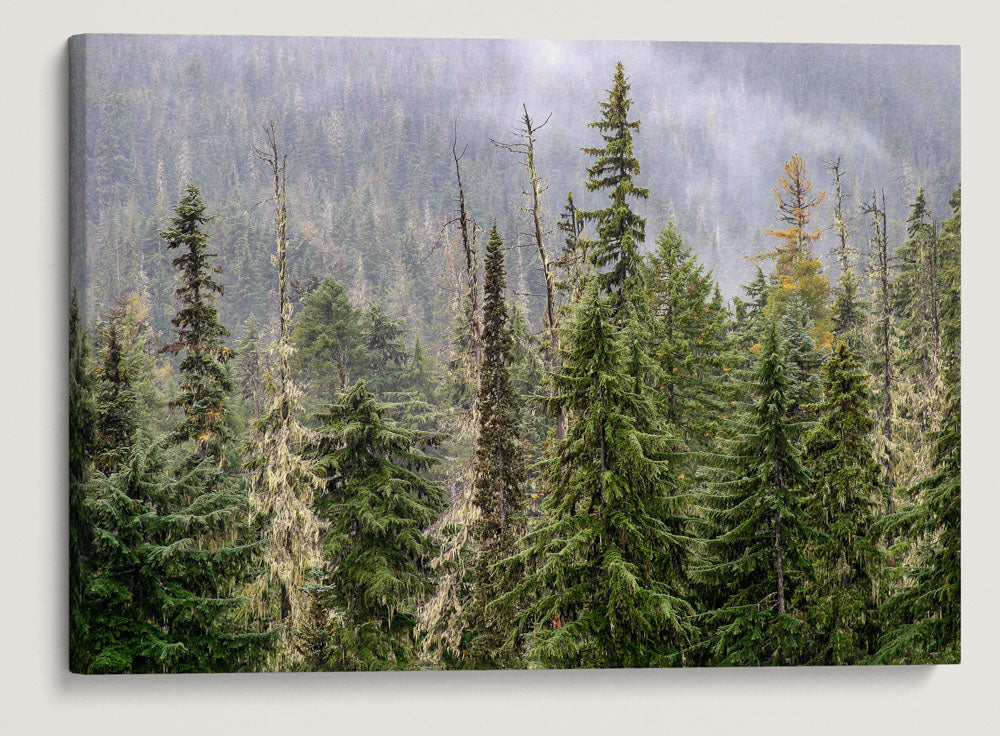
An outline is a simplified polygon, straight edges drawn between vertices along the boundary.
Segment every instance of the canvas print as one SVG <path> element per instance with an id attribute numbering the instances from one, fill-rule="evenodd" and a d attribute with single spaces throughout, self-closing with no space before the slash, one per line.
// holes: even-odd
<path id="1" fill-rule="evenodd" d="M 927 664 L 960 661 L 960 56 L 958 47 L 639 42 L 87 35 L 70 39 L 69 552 L 69 662 L 77 674 Z"/>

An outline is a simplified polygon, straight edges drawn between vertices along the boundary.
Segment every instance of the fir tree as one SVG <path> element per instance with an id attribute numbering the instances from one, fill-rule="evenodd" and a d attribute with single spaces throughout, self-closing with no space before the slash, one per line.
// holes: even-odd
<path id="1" fill-rule="evenodd" d="M 523 529 L 524 515 L 523 485 L 525 480 L 524 458 L 519 437 L 520 431 L 519 402 L 512 388 L 510 370 L 513 359 L 513 342 L 505 298 L 506 283 L 503 244 L 494 223 L 487 243 L 484 276 L 483 329 L 483 360 L 479 393 L 477 399 L 478 432 L 475 451 L 475 478 L 472 499 L 480 512 L 473 533 L 478 552 L 468 616 L 471 658 L 476 666 L 499 664 L 495 655 L 501 643 L 496 633 L 501 623 L 487 612 L 487 604 L 500 593 L 489 567 L 512 550 L 514 541 Z"/>
<path id="2" fill-rule="evenodd" d="M 592 262 L 599 271 L 597 278 L 603 293 L 614 293 L 619 310 L 630 287 L 641 282 L 644 269 L 641 246 L 645 239 L 645 220 L 630 208 L 629 200 L 647 200 L 649 195 L 648 189 L 637 187 L 633 179 L 640 174 L 640 165 L 634 154 L 633 134 L 639 132 L 640 122 L 628 118 L 632 101 L 629 95 L 630 87 L 620 61 L 617 66 L 607 101 L 600 103 L 601 119 L 589 124 L 600 131 L 604 146 L 583 148 L 584 152 L 596 160 L 588 169 L 587 191 L 609 190 L 610 205 L 602 209 L 580 212 L 583 221 L 595 223 L 596 242 L 581 245 L 590 251 Z"/>
<path id="3" fill-rule="evenodd" d="M 94 394 L 94 380 L 89 355 L 89 343 L 81 322 L 75 288 L 70 303 L 69 336 L 69 567 L 69 629 L 70 669 L 74 672 L 84 671 L 85 639 L 87 634 L 89 613 L 84 596 L 85 577 L 92 544 L 92 533 L 85 505 L 87 484 L 90 476 L 96 437 L 97 412 Z"/>
<path id="4" fill-rule="evenodd" d="M 821 393 L 820 369 L 825 359 L 825 351 L 818 350 L 813 335 L 815 323 L 809 314 L 807 306 L 798 294 L 793 294 L 788 300 L 785 311 L 778 324 L 781 339 L 784 349 L 790 382 L 788 415 L 794 421 L 812 420 L 814 413 L 812 406 L 820 399 Z"/>
<path id="5" fill-rule="evenodd" d="M 442 436 L 403 428 L 387 417 L 388 409 L 360 381 L 332 405 L 319 414 L 318 468 L 325 474 L 325 486 L 317 501 L 318 513 L 328 526 L 323 536 L 324 570 L 320 584 L 313 587 L 314 606 L 332 611 L 338 622 L 327 630 L 333 641 L 329 660 L 309 663 L 316 669 L 347 670 L 404 669 L 414 665 L 416 654 L 414 631 L 416 607 L 434 590 L 428 565 L 437 547 L 423 532 L 443 508 L 444 495 L 441 486 L 427 480 L 420 474 L 435 461 L 421 449 L 441 442 Z"/>
<path id="6" fill-rule="evenodd" d="M 269 632 L 247 632 L 239 622 L 244 600 L 226 593 L 246 576 L 248 546 L 220 547 L 203 543 L 225 535 L 225 528 L 239 522 L 241 500 L 224 485 L 221 492 L 203 493 L 214 484 L 202 475 L 217 472 L 207 460 L 176 477 L 164 463 L 163 452 L 140 435 L 132 446 L 120 448 L 122 460 L 110 474 L 97 473 L 88 492 L 87 511 L 93 522 L 93 553 L 84 594 L 90 616 L 85 651 L 77 660 L 82 671 L 97 673 L 133 673 L 247 671 L 259 665 L 273 638 Z"/>
<path id="7" fill-rule="evenodd" d="M 105 327 L 103 355 L 97 374 L 97 400 L 95 466 L 105 472 L 113 471 L 123 459 L 122 453 L 132 445 L 140 426 L 140 408 L 135 385 L 137 381 L 133 364 L 128 355 L 128 345 L 123 342 L 122 328 L 119 316 L 115 315 Z"/>
<path id="8" fill-rule="evenodd" d="M 522 551 L 500 563 L 504 576 L 517 582 L 495 604 L 497 611 L 510 616 L 516 630 L 527 634 L 527 662 L 547 667 L 643 667 L 664 663 L 689 640 L 691 608 L 684 598 L 684 579 L 688 550 L 684 531 L 684 499 L 678 493 L 678 474 L 671 461 L 672 443 L 649 392 L 627 371 L 634 354 L 631 344 L 647 339 L 631 316 L 624 330 L 615 325 L 615 296 L 601 296 L 593 284 L 566 335 L 564 368 L 555 378 L 556 396 L 545 400 L 551 408 L 565 407 L 571 419 L 565 440 L 553 444 L 543 464 L 548 491 L 543 504 L 544 521 L 525 536 Z"/>
<path id="9" fill-rule="evenodd" d="M 245 324 L 243 337 L 238 347 L 237 356 L 237 371 L 239 375 L 240 393 L 244 400 L 248 402 L 251 412 L 251 416 L 259 416 L 263 413 L 265 406 L 265 375 L 267 371 L 266 355 L 261 348 L 260 343 L 261 337 L 257 320 L 251 315 Z"/>
<path id="10" fill-rule="evenodd" d="M 706 555 L 692 570 L 701 586 L 706 612 L 700 615 L 706 637 L 699 647 L 710 664 L 732 666 L 795 664 L 802 644 L 802 621 L 788 606 L 809 568 L 803 551 L 813 532 L 802 509 L 801 490 L 811 482 L 795 443 L 803 425 L 789 421 L 791 380 L 776 324 L 767 329 L 750 383 L 752 403 L 739 423 L 738 433 L 724 442 L 701 500 L 702 526 Z"/>
<path id="11" fill-rule="evenodd" d="M 312 383 L 318 398 L 325 402 L 331 400 L 348 387 L 351 376 L 363 366 L 365 357 L 362 352 L 361 315 L 355 310 L 344 286 L 331 277 L 327 277 L 305 298 L 305 305 L 297 319 L 291 338 L 297 350 L 292 364 L 301 376 L 314 376 Z"/>
<path id="12" fill-rule="evenodd" d="M 660 367 L 659 389 L 666 419 L 691 449 L 705 449 L 713 443 L 725 412 L 726 388 L 734 363 L 728 340 L 728 316 L 710 274 L 706 274 L 689 246 L 685 244 L 671 220 L 657 238 L 657 248 L 650 261 L 651 287 L 656 315 L 655 321 L 656 357 Z"/>
<path id="13" fill-rule="evenodd" d="M 211 261 L 217 255 L 208 251 L 207 237 L 202 231 L 202 226 L 209 221 L 198 187 L 188 183 L 184 194 L 176 206 L 171 228 L 161 231 L 159 236 L 166 241 L 168 250 L 181 249 L 183 253 L 173 260 L 173 266 L 180 270 L 181 282 L 174 293 L 181 306 L 172 322 L 177 330 L 177 340 L 162 347 L 165 352 L 183 356 L 180 365 L 180 394 L 170 404 L 181 408 L 183 417 L 175 429 L 175 441 L 194 440 L 198 456 L 221 463 L 225 446 L 232 438 L 228 414 L 227 399 L 233 388 L 228 366 L 233 354 L 223 341 L 230 334 L 220 321 L 215 303 L 216 295 L 223 293 L 223 288 L 213 277 L 222 270 Z"/>
<path id="14" fill-rule="evenodd" d="M 867 378 L 850 349 L 840 342 L 824 369 L 823 400 L 818 406 L 819 420 L 806 436 L 804 458 L 813 478 L 806 507 L 815 528 L 826 535 L 809 550 L 816 574 L 801 590 L 811 641 L 808 662 L 812 664 L 858 664 L 871 653 L 877 632 L 877 618 L 882 572 L 885 562 L 874 528 L 882 509 L 879 467 L 869 437 L 875 429 Z"/>

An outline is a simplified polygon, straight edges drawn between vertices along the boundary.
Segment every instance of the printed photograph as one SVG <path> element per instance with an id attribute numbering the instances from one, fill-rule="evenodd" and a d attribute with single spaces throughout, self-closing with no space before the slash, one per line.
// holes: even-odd
<path id="1" fill-rule="evenodd" d="M 956 46 L 127 35 L 80 35 L 69 39 L 69 670 L 82 674 L 567 669 L 958 664 L 961 659 L 961 246 L 960 49 Z"/>

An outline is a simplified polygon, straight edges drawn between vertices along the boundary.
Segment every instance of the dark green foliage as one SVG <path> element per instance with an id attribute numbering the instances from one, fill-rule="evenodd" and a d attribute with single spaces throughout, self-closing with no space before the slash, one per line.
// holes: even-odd
<path id="1" fill-rule="evenodd" d="M 809 664 L 858 664 L 871 653 L 877 633 L 877 613 L 882 575 L 886 561 L 874 529 L 883 507 L 879 465 L 869 438 L 875 428 L 867 379 L 852 351 L 843 343 L 838 344 L 824 369 L 823 400 L 817 407 L 818 421 L 806 436 L 804 459 L 813 477 L 805 507 L 815 528 L 826 535 L 808 550 L 816 572 L 803 587 L 800 594 L 810 632 Z"/>
<path id="2" fill-rule="evenodd" d="M 525 473 L 523 451 L 520 440 L 519 401 L 513 390 L 510 376 L 514 345 L 505 297 L 506 284 L 503 244 L 494 223 L 487 245 L 484 272 L 483 332 L 483 359 L 477 403 L 478 431 L 475 448 L 474 481 L 472 500 L 480 512 L 472 533 L 478 552 L 468 616 L 467 640 L 473 666 L 498 666 L 497 654 L 503 642 L 497 632 L 502 630 L 502 622 L 486 606 L 503 592 L 491 573 L 490 566 L 500 559 L 500 551 L 509 553 L 524 527 L 524 491 Z"/>
<path id="3" fill-rule="evenodd" d="M 728 316 L 716 285 L 670 222 L 657 238 L 657 251 L 650 257 L 651 283 L 655 313 L 656 362 L 660 365 L 659 389 L 666 419 L 690 449 L 705 449 L 713 445 L 728 409 L 726 404 L 729 381 L 736 359 L 731 348 L 728 333 Z"/>
<path id="4" fill-rule="evenodd" d="M 360 314 L 352 306 L 346 290 L 341 283 L 331 277 L 327 277 L 306 298 L 304 307 L 298 317 L 292 335 L 292 340 L 296 348 L 292 363 L 299 374 L 308 378 L 307 382 L 316 398 L 322 401 L 331 401 L 347 387 L 351 377 L 357 375 L 365 360 Z"/>
<path id="5" fill-rule="evenodd" d="M 416 605 L 434 589 L 428 565 L 436 546 L 423 532 L 443 509 L 444 495 L 442 487 L 421 475 L 435 460 L 422 449 L 440 443 L 442 436 L 402 427 L 388 417 L 388 407 L 368 391 L 361 380 L 317 417 L 321 424 L 317 466 L 327 480 L 316 501 L 317 514 L 326 524 L 322 542 L 324 561 L 321 581 L 311 589 L 314 602 L 306 635 L 316 635 L 316 622 L 327 631 L 332 643 L 320 653 L 326 661 L 306 661 L 310 669 L 359 670 L 408 668 L 415 663 L 416 647 L 413 630 Z M 306 656 L 317 657 L 315 645 Z"/>
<path id="6" fill-rule="evenodd" d="M 233 389 L 231 376 L 228 367 L 233 352 L 224 344 L 229 332 L 221 322 L 215 305 L 216 295 L 223 293 L 223 288 L 213 277 L 222 270 L 211 261 L 217 255 L 209 252 L 207 238 L 202 229 L 209 220 L 198 187 L 189 183 L 175 209 L 171 227 L 160 232 L 160 236 L 166 241 L 168 250 L 181 249 L 182 253 L 171 262 L 180 272 L 180 284 L 174 292 L 181 307 L 172 321 L 177 331 L 177 340 L 162 347 L 163 351 L 176 355 L 183 354 L 180 364 L 180 393 L 170 404 L 180 408 L 183 415 L 174 432 L 175 442 L 194 441 L 200 458 L 211 458 L 220 462 L 226 445 L 232 438 L 227 400 Z"/>
<path id="7" fill-rule="evenodd" d="M 597 276 L 602 292 L 615 294 L 620 307 L 630 286 L 641 281 L 644 265 L 640 248 L 645 239 L 645 220 L 631 209 L 628 200 L 646 200 L 649 196 L 648 189 L 636 186 L 633 179 L 640 174 L 640 167 L 634 153 L 633 134 L 639 131 L 640 121 L 627 118 L 632 102 L 629 96 L 630 86 L 619 61 L 606 102 L 600 103 L 602 118 L 589 125 L 599 131 L 605 145 L 582 149 L 596 160 L 588 169 L 587 190 L 593 192 L 609 189 L 610 204 L 606 208 L 579 212 L 583 220 L 595 224 L 597 238 L 595 242 L 581 246 L 589 249 L 592 262 L 600 271 Z"/>
<path id="8" fill-rule="evenodd" d="M 70 669 L 76 673 L 84 670 L 84 647 L 88 624 L 84 602 L 85 571 L 92 543 L 90 526 L 85 504 L 86 485 L 89 479 L 96 436 L 97 409 L 95 404 L 93 368 L 90 363 L 88 339 L 81 324 L 76 289 L 70 303 L 69 338 L 69 415 L 69 612 L 69 633 Z"/>
<path id="9" fill-rule="evenodd" d="M 129 358 L 129 345 L 123 341 L 122 324 L 116 315 L 105 328 L 103 354 L 97 374 L 97 405 L 96 430 L 95 467 L 106 472 L 112 472 L 123 459 L 123 454 L 132 444 L 140 426 L 140 410 L 136 387 L 137 379 L 135 365 Z"/>
<path id="10" fill-rule="evenodd" d="M 812 334 L 815 324 L 804 301 L 799 298 L 797 294 L 793 294 L 787 301 L 784 313 L 778 324 L 780 335 L 784 348 L 790 383 L 788 412 L 791 420 L 798 421 L 812 419 L 814 414 L 810 406 L 819 400 L 821 391 L 820 369 L 825 359 L 825 351 L 818 350 Z"/>
<path id="11" fill-rule="evenodd" d="M 857 351 L 862 345 L 862 330 L 866 316 L 866 305 L 862 296 L 858 279 L 851 270 L 846 270 L 842 274 L 834 290 L 834 300 L 831 309 L 831 319 L 832 331 L 835 339 L 845 342 L 853 350 Z"/>
<path id="12" fill-rule="evenodd" d="M 704 664 L 740 666 L 796 664 L 803 641 L 802 620 L 789 606 L 797 588 L 808 577 L 809 565 L 805 555 L 807 542 L 815 536 L 802 507 L 802 490 L 812 482 L 795 443 L 803 427 L 788 418 L 793 379 L 774 323 L 765 334 L 757 364 L 750 381 L 750 405 L 738 424 L 736 435 L 725 440 L 710 471 L 710 481 L 701 498 L 702 526 L 706 555 L 691 570 L 701 586 L 705 611 L 699 615 L 706 637 L 698 648 Z"/>
<path id="13" fill-rule="evenodd" d="M 233 585 L 247 576 L 248 546 L 217 547 L 203 542 L 222 536 L 246 514 L 240 498 L 222 485 L 224 490 L 206 494 L 202 489 L 216 485 L 204 476 L 217 472 L 206 461 L 175 478 L 163 461 L 163 452 L 140 436 L 111 474 L 97 473 L 88 490 L 87 511 L 93 525 L 93 547 L 84 595 L 89 624 L 85 644 L 76 661 L 81 671 L 96 673 L 208 672 L 250 670 L 260 663 L 272 638 L 270 634 L 245 632 L 239 622 L 242 599 L 230 596 Z"/>
<path id="14" fill-rule="evenodd" d="M 516 584 L 495 604 L 527 638 L 526 661 L 546 667 L 639 667 L 663 664 L 692 634 L 687 617 L 692 611 L 683 596 L 688 543 L 683 534 L 685 500 L 677 494 L 678 476 L 671 460 L 673 441 L 661 422 L 651 395 L 625 371 L 635 342 L 646 339 L 631 318 L 624 329 L 615 325 L 613 296 L 600 296 L 592 285 L 574 322 L 565 331 L 564 369 L 555 377 L 556 396 L 545 399 L 551 410 L 566 409 L 570 418 L 566 439 L 553 443 L 543 465 L 548 490 L 543 504 L 544 520 L 524 536 L 522 552 L 502 562 L 503 573 Z"/>

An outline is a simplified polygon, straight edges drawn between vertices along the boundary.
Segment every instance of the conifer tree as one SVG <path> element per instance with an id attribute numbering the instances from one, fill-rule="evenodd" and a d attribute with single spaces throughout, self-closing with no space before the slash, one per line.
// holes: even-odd
<path id="1" fill-rule="evenodd" d="M 958 663 L 961 657 L 961 389 L 960 334 L 961 300 L 960 294 L 961 196 L 959 188 L 951 197 L 952 216 L 943 223 L 941 242 L 941 313 L 944 395 L 944 410 L 940 428 L 933 434 L 933 467 L 929 476 L 915 484 L 910 490 L 911 502 L 887 518 L 884 525 L 889 533 L 908 533 L 919 538 L 914 561 L 907 569 L 909 584 L 886 602 L 883 613 L 884 633 L 873 661 L 877 663 Z"/>
<path id="2" fill-rule="evenodd" d="M 815 209 L 825 199 L 825 191 L 814 195 L 803 160 L 797 153 L 786 163 L 774 191 L 780 214 L 779 219 L 787 226 L 783 231 L 769 228 L 764 231 L 782 242 L 773 250 L 761 256 L 775 261 L 775 272 L 778 279 L 778 288 L 773 291 L 768 306 L 771 318 L 780 319 L 790 296 L 795 292 L 804 301 L 814 322 L 814 337 L 820 344 L 829 342 L 829 322 L 827 301 L 829 286 L 827 278 L 822 274 L 820 261 L 813 252 L 812 244 L 822 236 L 822 229 L 809 230 L 809 222 Z"/>
<path id="3" fill-rule="evenodd" d="M 656 316 L 655 323 L 656 357 L 660 367 L 659 387 L 666 419 L 691 449 L 705 449 L 713 443 L 727 408 L 725 402 L 727 385 L 735 360 L 728 341 L 728 316 L 711 275 L 705 273 L 702 266 L 670 221 L 657 238 L 657 249 L 650 259 L 651 285 Z"/>
<path id="4" fill-rule="evenodd" d="M 802 646 L 802 622 L 789 605 L 808 570 L 804 547 L 814 534 L 802 509 L 801 490 L 811 482 L 795 442 L 803 426 L 789 420 L 791 377 L 774 322 L 767 329 L 750 383 L 750 404 L 734 437 L 727 438 L 710 471 L 710 481 L 701 498 L 702 529 L 706 555 L 693 567 L 693 575 L 701 585 L 705 611 L 700 617 L 706 635 L 699 647 L 709 664 L 732 666 L 795 664 Z"/>
<path id="5" fill-rule="evenodd" d="M 97 374 L 97 397 L 95 467 L 105 472 L 112 472 L 123 459 L 123 452 L 132 445 L 140 426 L 140 409 L 135 385 L 137 381 L 133 362 L 128 359 L 128 346 L 123 340 L 120 316 L 114 313 L 110 322 L 105 327 L 103 354 Z"/>
<path id="6" fill-rule="evenodd" d="M 211 458 L 221 464 L 225 445 L 233 438 L 228 415 L 227 399 L 233 388 L 228 366 L 233 352 L 224 344 L 229 332 L 220 321 L 215 303 L 216 295 L 223 293 L 223 288 L 213 276 L 222 270 L 211 262 L 216 254 L 209 252 L 207 236 L 202 232 L 202 226 L 209 221 L 198 187 L 189 183 L 175 209 L 171 227 L 158 233 L 166 242 L 168 250 L 181 249 L 182 253 L 173 260 L 173 266 L 180 270 L 181 282 L 174 293 L 181 307 L 172 321 L 177 331 L 177 340 L 162 347 L 163 351 L 175 355 L 183 354 L 180 364 L 180 394 L 170 403 L 182 409 L 183 417 L 175 429 L 175 440 L 179 442 L 191 440 L 196 444 L 198 458 Z"/>
<path id="7" fill-rule="evenodd" d="M 70 304 L 69 335 L 69 545 L 69 643 L 71 672 L 84 671 L 85 639 L 87 633 L 89 612 L 84 597 L 85 576 L 92 543 L 90 520 L 86 512 L 86 488 L 91 472 L 96 436 L 97 411 L 95 403 L 93 369 L 90 363 L 88 338 L 81 323 L 76 289 L 74 289 Z"/>
<path id="8" fill-rule="evenodd" d="M 552 408 L 565 407 L 571 419 L 565 440 L 553 444 L 543 463 L 548 491 L 543 503 L 544 521 L 525 535 L 521 552 L 501 562 L 504 577 L 516 583 L 494 604 L 497 611 L 509 616 L 516 630 L 527 635 L 527 662 L 547 667 L 643 667 L 664 663 L 686 644 L 691 632 L 684 580 L 689 545 L 683 533 L 685 500 L 678 492 L 678 473 L 672 461 L 673 443 L 647 390 L 627 369 L 636 354 L 631 344 L 647 339 L 631 315 L 624 330 L 615 325 L 616 296 L 600 294 L 592 283 L 574 320 L 566 331 L 564 368 L 555 378 L 556 396 L 545 400 Z"/>
<path id="9" fill-rule="evenodd" d="M 843 206 L 844 195 L 842 185 L 843 171 L 839 157 L 836 161 L 827 163 L 826 168 L 833 172 L 835 184 L 834 229 L 838 237 L 838 241 L 834 248 L 839 270 L 839 279 L 834 291 L 834 298 L 831 307 L 831 327 L 834 338 L 846 342 L 851 349 L 857 351 L 861 345 L 862 328 L 865 315 L 865 305 L 860 290 L 860 283 L 854 272 L 851 259 L 854 253 L 849 244 L 849 230 L 846 213 Z"/>
<path id="10" fill-rule="evenodd" d="M 821 386 L 820 369 L 825 359 L 826 352 L 817 349 L 813 334 L 815 324 L 804 301 L 797 294 L 793 294 L 788 300 L 785 311 L 778 324 L 789 370 L 790 387 L 788 416 L 794 421 L 810 420 L 815 416 L 811 406 L 821 398 Z"/>
<path id="11" fill-rule="evenodd" d="M 301 376 L 314 376 L 315 393 L 323 402 L 330 401 L 347 388 L 352 377 L 364 364 L 361 317 L 351 304 L 347 291 L 341 283 L 328 276 L 305 298 L 305 305 L 298 316 L 292 335 L 292 340 L 296 348 L 293 366 Z"/>
<path id="12" fill-rule="evenodd" d="M 478 666 L 499 664 L 494 653 L 502 647 L 497 632 L 502 624 L 488 613 L 485 606 L 500 593 L 490 568 L 505 552 L 509 554 L 524 525 L 524 459 L 520 441 L 519 401 L 512 388 L 510 370 L 513 359 L 513 342 L 505 298 L 506 282 L 502 241 L 494 223 L 487 243 L 484 276 L 483 329 L 483 360 L 479 393 L 477 399 L 478 431 L 475 452 L 475 476 L 472 500 L 480 511 L 473 533 L 478 552 L 471 592 L 472 601 L 468 609 L 470 659 Z"/>
<path id="13" fill-rule="evenodd" d="M 278 278 L 279 316 L 277 382 L 271 382 L 272 401 L 265 415 L 254 422 L 254 435 L 249 439 L 244 466 L 249 474 L 249 496 L 252 526 L 260 542 L 257 558 L 263 570 L 249 587 L 248 594 L 261 627 L 269 628 L 274 621 L 284 626 L 284 634 L 271 659 L 273 668 L 293 667 L 301 656 L 293 638 L 309 603 L 304 589 L 310 572 L 319 559 L 319 525 L 313 510 L 314 493 L 322 488 L 322 481 L 311 464 L 302 455 L 311 435 L 297 420 L 299 392 L 290 374 L 290 359 L 294 351 L 290 341 L 292 306 L 288 297 L 286 167 L 286 158 L 279 153 L 274 124 L 266 129 L 267 149 L 255 148 L 255 153 L 268 167 L 272 175 L 275 207 L 276 252 L 274 258 Z"/>
<path id="14" fill-rule="evenodd" d="M 818 406 L 818 422 L 806 435 L 804 458 L 812 477 L 806 509 L 815 528 L 826 535 L 809 550 L 816 571 L 801 593 L 810 633 L 809 664 L 859 664 L 872 652 L 877 632 L 877 615 L 884 558 L 874 527 L 882 512 L 880 470 L 869 437 L 875 428 L 866 376 L 847 344 L 839 342 L 824 369 L 822 402 Z"/>
<path id="15" fill-rule="evenodd" d="M 644 269 L 641 246 L 645 239 L 645 220 L 631 209 L 629 200 L 647 200 L 649 195 L 648 189 L 636 186 L 633 178 L 640 174 L 640 165 L 634 154 L 633 134 L 639 131 L 641 121 L 628 119 L 632 101 L 629 96 L 630 86 L 619 61 L 606 102 L 600 102 L 601 119 L 589 124 L 600 132 L 604 146 L 587 147 L 582 150 L 595 159 L 588 169 L 587 190 L 591 192 L 609 190 L 609 205 L 605 208 L 579 212 L 583 220 L 595 223 L 596 241 L 584 245 L 590 252 L 593 264 L 599 271 L 596 277 L 603 293 L 614 293 L 619 310 L 631 286 L 641 282 Z"/>
<path id="16" fill-rule="evenodd" d="M 567 301 L 569 305 L 576 305 L 584 293 L 586 278 L 591 268 L 589 249 L 590 243 L 581 237 L 584 225 L 582 213 L 575 205 L 572 192 L 569 192 L 557 225 L 558 229 L 565 234 L 563 246 L 557 264 L 563 276 L 556 284 L 558 290 L 570 292 Z"/>
<path id="17" fill-rule="evenodd" d="M 246 577 L 248 546 L 210 546 L 202 541 L 225 536 L 225 527 L 236 524 L 240 515 L 239 497 L 226 484 L 212 494 L 202 490 L 214 485 L 202 475 L 217 472 L 207 460 L 177 476 L 165 464 L 162 451 L 141 434 L 129 447 L 117 448 L 122 459 L 109 474 L 97 473 L 88 492 L 87 513 L 93 524 L 93 552 L 84 593 L 90 617 L 84 650 L 76 660 L 80 670 L 93 673 L 135 673 L 247 671 L 260 664 L 273 638 L 272 633 L 247 631 L 240 623 L 243 600 L 226 592 Z"/>
<path id="18" fill-rule="evenodd" d="M 314 669 L 358 670 L 405 669 L 416 663 L 415 619 L 417 606 L 434 590 L 428 565 L 437 548 L 424 531 L 442 510 L 445 495 L 440 485 L 424 478 L 421 473 L 436 461 L 422 449 L 442 442 L 443 436 L 402 427 L 388 417 L 388 407 L 368 391 L 361 380 L 332 405 L 317 415 L 321 425 L 317 449 L 317 465 L 326 478 L 325 486 L 317 500 L 317 510 L 327 526 L 323 536 L 324 564 L 320 583 L 312 588 L 313 606 L 332 612 L 336 623 L 328 627 L 332 655 L 327 661 L 310 663 Z"/>

